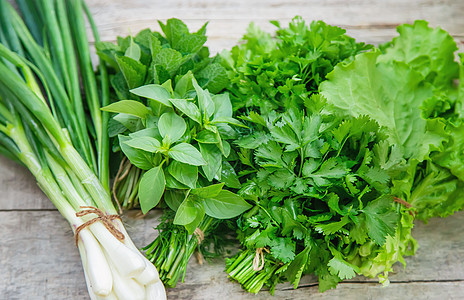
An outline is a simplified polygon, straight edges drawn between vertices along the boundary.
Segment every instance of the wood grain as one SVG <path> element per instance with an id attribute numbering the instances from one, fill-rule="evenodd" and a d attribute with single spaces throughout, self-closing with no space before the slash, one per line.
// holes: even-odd
<path id="1" fill-rule="evenodd" d="M 38 187 L 35 180 L 28 170 L 24 167 L 15 162 L 11 161 L 0 155 L 0 210 L 11 210 L 34 209 L 54 209 L 53 205 Z"/>
<path id="2" fill-rule="evenodd" d="M 160 30 L 156 20 L 164 21 L 170 18 L 176 17 L 184 20 L 189 27 L 195 30 L 199 28 L 208 20 L 208 44 L 213 53 L 232 46 L 241 38 L 250 22 L 254 22 L 265 30 L 271 32 L 275 27 L 268 22 L 272 20 L 279 20 L 284 24 L 289 22 L 294 16 L 299 15 L 309 22 L 313 20 L 323 20 L 333 25 L 337 25 L 347 29 L 348 34 L 364 42 L 377 44 L 389 40 L 396 35 L 395 26 L 404 23 L 411 23 L 417 19 L 426 19 L 434 26 L 441 26 L 461 41 L 464 37 L 464 18 L 460 17 L 464 9 L 464 1 L 456 0 L 433 1 L 427 0 L 392 0 L 384 1 L 380 0 L 370 1 L 356 0 L 352 1 L 334 0 L 294 0 L 290 1 L 280 0 L 253 0 L 249 1 L 239 0 L 224 1 L 206 0 L 186 0 L 156 1 L 136 0 L 132 1 L 118 0 L 89 0 L 87 2 L 94 16 L 103 40 L 115 40 L 116 36 L 120 35 L 124 36 L 148 28 Z"/>
<path id="3" fill-rule="evenodd" d="M 62 217 L 55 211 L 18 211 L 0 213 L 0 299 L 88 299 L 79 257 L 71 231 Z M 322 294 L 318 292 L 317 283 L 313 277 L 306 276 L 298 289 L 294 291 L 289 285 L 283 284 L 279 285 L 276 292 L 276 299 L 284 298 L 289 299 L 342 299 L 405 299 L 425 295 L 430 299 L 458 299 L 464 296 L 464 233 L 461 229 L 464 222 L 464 212 L 445 219 L 432 219 L 428 225 L 419 223 L 413 233 L 421 246 L 416 256 L 407 258 L 407 267 L 404 271 L 401 265 L 395 265 L 395 271 L 390 277 L 391 283 L 389 287 L 384 288 L 373 279 L 358 277 L 340 284 L 338 288 Z M 269 299 L 269 294 L 265 291 L 256 296 L 246 294 L 238 284 L 229 281 L 224 270 L 223 260 L 219 260 L 201 266 L 191 259 L 184 283 L 168 291 L 169 299 L 214 299 L 221 297 L 228 299 Z M 126 227 L 135 243 L 141 248 L 158 234 L 152 229 L 158 222 L 160 211 L 153 211 L 144 220 L 132 217 L 138 212 L 131 212 L 123 217 Z"/>
<path id="4" fill-rule="evenodd" d="M 133 34 L 144 28 L 159 30 L 156 20 L 164 21 L 173 16 L 184 20 L 191 29 L 196 30 L 208 21 L 208 45 L 213 53 L 235 45 L 247 28 L 249 22 L 254 22 L 270 33 L 274 28 L 268 20 L 278 20 L 286 24 L 296 15 L 301 15 L 306 21 L 321 20 L 346 28 L 348 34 L 364 42 L 378 44 L 389 40 L 396 35 L 395 27 L 402 23 L 410 23 L 417 19 L 426 19 L 434 26 L 441 26 L 454 36 L 460 47 L 464 50 L 464 0 L 377 0 L 373 1 L 357 0 L 232 0 L 228 1 L 206 0 L 86 0 L 98 26 L 103 40 L 114 41 L 118 35 Z M 26 169 L 0 156 L 0 299 L 73 299 L 80 300 L 88 297 L 77 250 L 74 245 L 71 231 L 65 221 L 36 185 L 35 181 Z M 337 289 L 319 295 L 315 277 L 306 276 L 299 287 L 296 291 L 287 285 L 279 285 L 274 299 L 411 299 L 464 299 L 464 233 L 461 229 L 464 222 L 464 212 L 446 219 L 434 219 L 427 225 L 419 223 L 413 232 L 420 245 L 417 255 L 407 259 L 406 270 L 399 264 L 394 266 L 395 273 L 390 276 L 392 282 L 389 287 L 384 288 L 373 279 L 358 277 L 340 284 Z M 270 299 L 266 291 L 254 296 L 244 293 L 238 285 L 227 280 L 222 260 L 201 266 L 192 260 L 186 275 L 186 282 L 167 292 L 170 299 Z M 137 245 L 142 246 L 154 238 L 157 233 L 151 228 L 158 223 L 159 211 L 153 211 L 145 219 L 136 219 L 132 211 L 124 217 L 126 227 Z"/>

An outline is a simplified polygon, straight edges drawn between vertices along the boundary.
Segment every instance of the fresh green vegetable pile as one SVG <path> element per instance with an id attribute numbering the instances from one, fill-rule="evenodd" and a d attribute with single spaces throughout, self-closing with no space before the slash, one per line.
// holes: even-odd
<path id="1" fill-rule="evenodd" d="M 191 33 L 183 22 L 175 18 L 159 24 L 162 32 L 143 30 L 134 36 L 118 37 L 117 43 L 100 42 L 88 10 L 100 63 L 97 74 L 93 72 L 82 11 L 87 9 L 80 0 L 58 1 L 18 1 L 23 20 L 5 0 L 0 1 L 0 16 L 0 153 L 27 166 L 48 196 L 73 227 L 81 254 L 91 297 L 110 299 L 148 299 L 165 296 L 157 275 L 170 288 L 183 278 L 190 258 L 196 250 L 205 257 L 225 255 L 224 246 L 233 241 L 241 247 L 225 260 L 228 276 L 254 294 L 267 287 L 272 294 L 277 283 L 288 282 L 297 287 L 304 273 L 318 276 L 320 292 L 335 287 L 338 282 L 359 275 L 377 277 L 385 285 L 393 264 L 415 253 L 418 246 L 411 233 L 415 220 L 445 217 L 464 207 L 464 106 L 464 63 L 455 61 L 457 46 L 452 37 L 442 29 L 429 27 L 425 20 L 398 26 L 399 36 L 379 47 L 357 42 L 342 29 L 318 21 L 307 25 L 299 16 L 286 27 L 272 21 L 277 28 L 274 36 L 251 24 L 241 43 L 212 57 L 206 45 L 206 25 Z M 137 252 L 116 215 L 110 196 L 110 190 L 121 210 L 138 208 L 145 214 L 156 206 L 164 211 L 155 240 L 143 249 L 155 268 Z M 81 230 L 75 229 L 91 218 L 79 211 L 90 204 L 101 210 L 100 220 Z M 116 226 L 124 238 L 118 241 L 117 233 L 101 224 Z"/>
<path id="2" fill-rule="evenodd" d="M 318 21 L 308 25 L 298 16 L 285 28 L 276 22 L 277 29 L 274 37 L 251 24 L 241 44 L 210 59 L 202 43 L 182 48 L 182 41 L 197 35 L 204 37 L 204 28 L 192 35 L 179 20 L 172 19 L 161 25 L 164 34 L 143 31 L 134 38 L 119 39 L 119 47 L 99 45 L 100 53 L 112 48 L 114 70 L 113 87 L 121 100 L 104 109 L 117 113 L 113 120 L 119 121 L 119 147 L 132 163 L 147 172 L 131 181 L 137 186 L 141 209 L 144 213 L 160 202 L 166 211 L 158 238 L 145 248 L 147 255 L 160 270 L 162 280 L 169 286 L 175 286 L 199 242 L 198 232 L 209 238 L 223 236 L 223 232 L 215 230 L 221 219 L 239 217 L 226 225 L 236 231 L 242 249 L 227 261 L 227 273 L 248 291 L 256 293 L 264 287 L 274 290 L 277 283 L 288 281 L 296 287 L 303 274 L 317 274 L 321 291 L 335 287 L 339 281 L 361 275 L 378 278 L 386 285 L 394 263 L 415 252 L 417 244 L 411 235 L 414 220 L 449 215 L 463 207 L 460 152 L 463 146 L 460 142 L 462 85 L 456 87 L 460 66 L 455 60 L 456 44 L 446 31 L 431 28 L 423 21 L 398 27 L 399 37 L 379 48 L 357 42 L 341 29 Z M 123 64 L 117 53 L 133 64 L 134 58 L 148 72 L 138 85 L 131 86 Z M 139 107 L 144 111 L 127 126 L 128 111 L 126 98 L 137 102 L 130 108 Z M 179 159 L 175 148 L 178 141 L 192 148 L 191 153 Z M 151 61 L 138 54 L 146 43 L 163 46 L 144 51 L 152 56 Z M 221 84 L 208 85 L 217 80 L 217 74 L 221 74 Z M 134 190 L 123 188 L 122 193 L 133 194 Z M 213 65 L 216 72 L 204 72 Z M 168 50 L 172 58 L 164 57 Z"/>

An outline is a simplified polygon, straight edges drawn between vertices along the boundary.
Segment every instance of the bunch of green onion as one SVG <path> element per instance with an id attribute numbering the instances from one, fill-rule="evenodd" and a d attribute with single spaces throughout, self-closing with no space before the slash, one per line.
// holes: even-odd
<path id="1" fill-rule="evenodd" d="M 138 250 L 132 242 L 119 218 L 109 195 L 109 143 L 107 133 L 108 116 L 99 109 L 109 103 L 108 79 L 104 65 L 100 64 L 97 78 L 93 70 L 85 26 L 85 13 L 90 23 L 95 39 L 98 40 L 98 35 L 88 10 L 82 0 L 16 0 L 22 18 L 6 0 L 0 0 L 0 153 L 24 165 L 35 177 L 40 187 L 70 224 L 77 235 L 76 242 L 80 252 L 89 294 L 92 299 L 166 299 L 165 291 L 156 269 Z M 81 96 L 81 85 L 85 94 Z"/>

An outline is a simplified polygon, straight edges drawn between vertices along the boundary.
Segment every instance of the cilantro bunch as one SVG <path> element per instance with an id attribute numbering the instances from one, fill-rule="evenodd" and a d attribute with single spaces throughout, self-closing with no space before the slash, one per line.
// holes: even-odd
<path id="1" fill-rule="evenodd" d="M 293 109 L 281 114 L 272 113 L 265 117 L 255 115 L 264 122 L 255 124 L 254 131 L 235 142 L 240 149 L 240 157 L 245 169 L 254 170 L 240 191 L 240 195 L 255 203 L 255 208 L 240 218 L 238 225 L 239 238 L 245 249 L 227 262 L 229 276 L 242 284 L 248 291 L 256 293 L 265 285 L 273 289 L 278 282 L 285 281 L 292 282 L 296 286 L 305 272 L 318 274 L 321 291 L 334 287 L 340 280 L 352 278 L 356 273 L 374 276 L 379 272 L 388 271 L 392 264 L 409 253 L 408 244 L 415 245 L 409 234 L 413 219 L 408 208 L 396 203 L 391 191 L 391 180 L 378 152 L 382 150 L 390 151 L 386 136 L 374 120 L 364 117 L 345 120 L 310 108 L 319 106 L 311 101 L 321 101 L 318 96 L 306 100 L 308 108 L 303 112 Z M 264 250 L 263 258 L 264 262 L 262 268 L 248 262 Z M 396 242 L 401 246 L 394 258 L 387 256 L 388 248 Z"/>

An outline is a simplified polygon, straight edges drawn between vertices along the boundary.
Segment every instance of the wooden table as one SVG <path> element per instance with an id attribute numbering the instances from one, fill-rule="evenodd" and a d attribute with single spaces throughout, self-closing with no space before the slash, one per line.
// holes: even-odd
<path id="1" fill-rule="evenodd" d="M 260 0 L 256 1 L 180 0 L 87 0 L 104 40 L 111 41 L 118 35 L 135 33 L 144 28 L 160 29 L 155 20 L 165 20 L 171 17 L 181 18 L 193 29 L 197 29 L 208 20 L 208 44 L 213 53 L 231 47 L 241 36 L 251 20 L 267 31 L 273 30 L 268 20 L 280 20 L 284 24 L 297 14 L 308 20 L 321 19 L 331 24 L 345 27 L 349 34 L 363 41 L 376 44 L 390 40 L 395 34 L 395 27 L 399 24 L 425 18 L 434 26 L 439 25 L 451 33 L 456 39 L 461 49 L 464 48 L 464 0 L 380 0 L 376 1 L 356 0 Z M 48 200 L 37 187 L 34 180 L 27 171 L 4 158 L 0 159 L 0 299 L 88 299 L 80 261 L 70 228 Z M 306 276 L 298 289 L 294 291 L 289 285 L 281 285 L 277 288 L 275 299 L 442 299 L 464 299 L 464 212 L 445 219 L 433 219 L 427 226 L 419 222 L 413 232 L 421 247 L 416 256 L 408 258 L 406 270 L 400 265 L 395 265 L 395 273 L 390 275 L 391 285 L 385 288 L 372 279 L 358 277 L 340 284 L 337 289 L 319 295 L 316 279 Z M 200 266 L 193 259 L 190 264 L 185 283 L 168 291 L 169 299 L 269 299 L 269 294 L 263 291 L 256 297 L 243 292 L 238 284 L 228 281 L 222 261 Z M 124 220 L 136 245 L 143 246 L 157 235 L 151 227 L 156 226 L 159 212 L 154 211 L 144 219 L 131 218 L 132 211 L 124 216 Z"/>

